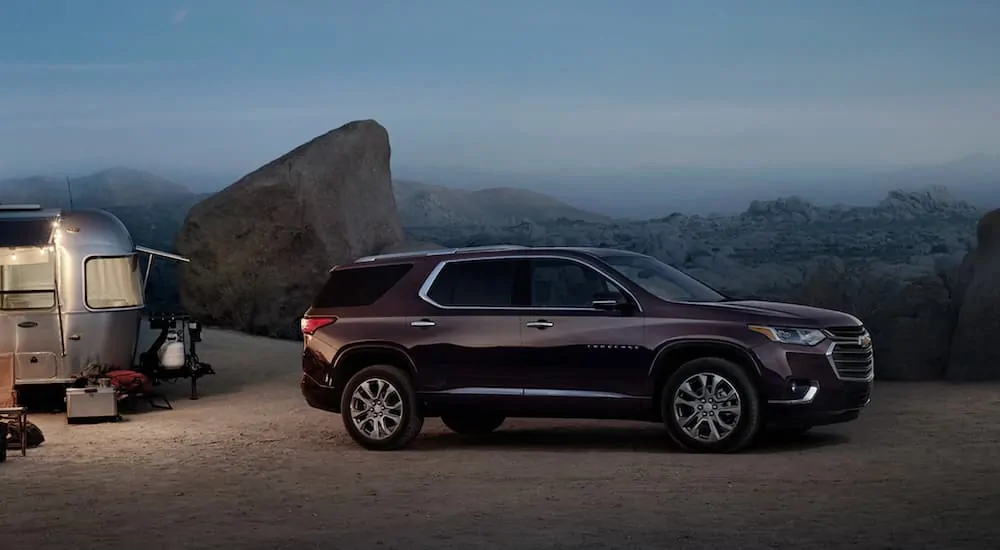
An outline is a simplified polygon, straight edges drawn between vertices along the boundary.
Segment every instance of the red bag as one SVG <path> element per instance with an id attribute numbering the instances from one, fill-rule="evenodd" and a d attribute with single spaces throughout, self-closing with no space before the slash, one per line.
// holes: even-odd
<path id="1" fill-rule="evenodd" d="M 121 393 L 129 394 L 144 393 L 150 393 L 152 390 L 152 384 L 148 377 L 141 373 L 130 370 L 113 370 L 104 375 L 110 379 L 111 386 Z"/>

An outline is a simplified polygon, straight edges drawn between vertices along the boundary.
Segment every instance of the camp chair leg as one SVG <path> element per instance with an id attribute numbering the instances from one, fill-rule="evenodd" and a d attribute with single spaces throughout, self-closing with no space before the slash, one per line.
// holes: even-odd
<path id="1" fill-rule="evenodd" d="M 173 410 L 172 404 L 166 396 L 161 394 L 146 394 L 146 399 L 150 406 L 153 408 L 164 410 Z M 156 402 L 157 400 L 162 401 L 163 404 L 159 404 Z"/>

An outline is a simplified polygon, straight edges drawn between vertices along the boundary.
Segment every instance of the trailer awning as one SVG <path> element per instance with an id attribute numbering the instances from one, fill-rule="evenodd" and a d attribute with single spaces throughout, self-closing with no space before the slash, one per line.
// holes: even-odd
<path id="1" fill-rule="evenodd" d="M 176 254 L 140 246 L 136 246 L 136 252 L 149 254 L 147 262 L 145 274 L 143 280 L 143 290 L 145 291 L 150 275 L 154 257 L 159 257 L 174 261 L 186 263 L 191 261 L 187 258 Z"/>
<path id="2" fill-rule="evenodd" d="M 0 247 L 22 247 L 45 246 L 51 244 L 52 236 L 54 227 L 52 219 L 35 219 L 16 219 L 0 220 Z"/>
<path id="3" fill-rule="evenodd" d="M 153 256 L 186 263 L 191 261 L 187 258 L 176 254 L 140 246 L 136 246 L 136 252 L 145 253 Z"/>

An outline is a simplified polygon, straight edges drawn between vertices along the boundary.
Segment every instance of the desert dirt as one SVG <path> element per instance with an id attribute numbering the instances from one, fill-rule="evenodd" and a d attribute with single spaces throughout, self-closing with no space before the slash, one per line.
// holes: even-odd
<path id="1" fill-rule="evenodd" d="M 3 550 L 85 548 L 352 548 L 802 548 L 995 548 L 1000 534 L 1000 385 L 878 384 L 872 405 L 855 424 L 821 429 L 799 440 L 763 444 L 739 455 L 715 456 L 684 454 L 668 444 L 661 428 L 654 424 L 531 420 L 511 421 L 493 436 L 462 439 L 431 419 L 411 450 L 388 453 L 365 452 L 350 441 L 338 416 L 307 408 L 298 391 L 300 344 L 207 330 L 200 354 L 219 374 L 202 380 L 202 400 L 188 401 L 184 382 L 168 389 L 176 410 L 140 412 L 114 424 L 68 426 L 63 415 L 33 414 L 48 440 L 23 459 L 16 451 L 0 468 L 0 546 Z"/>

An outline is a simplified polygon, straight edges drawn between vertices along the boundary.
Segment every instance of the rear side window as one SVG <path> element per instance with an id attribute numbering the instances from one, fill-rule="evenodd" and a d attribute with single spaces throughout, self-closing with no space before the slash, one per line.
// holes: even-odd
<path id="1" fill-rule="evenodd" d="M 396 264 L 383 266 L 359 267 L 332 271 L 325 285 L 314 300 L 314 308 L 324 308 L 357 307 L 371 305 L 380 298 L 401 280 L 412 269 L 412 264 Z"/>
<path id="2" fill-rule="evenodd" d="M 447 263 L 438 274 L 427 294 L 430 299 L 443 306 L 490 307 L 507 307 L 512 306 L 518 261 L 507 259 L 505 260 L 481 260 L 463 261 Z"/>

